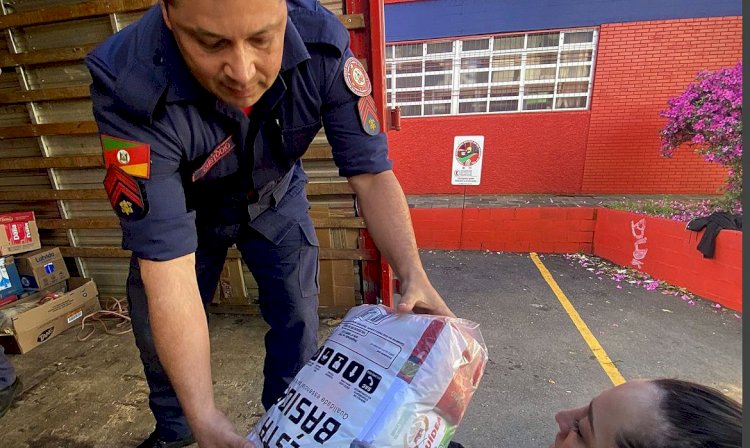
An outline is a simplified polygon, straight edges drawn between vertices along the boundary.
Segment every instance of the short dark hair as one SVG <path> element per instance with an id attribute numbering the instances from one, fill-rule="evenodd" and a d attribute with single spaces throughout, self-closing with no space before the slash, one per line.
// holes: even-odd
<path id="1" fill-rule="evenodd" d="M 659 410 L 666 425 L 659 434 L 646 434 L 642 431 L 629 431 L 618 434 L 616 438 L 616 447 L 621 448 L 740 448 L 742 441 L 742 406 L 716 389 L 687 381 L 672 379 L 657 379 L 650 382 L 659 388 L 661 395 Z"/>

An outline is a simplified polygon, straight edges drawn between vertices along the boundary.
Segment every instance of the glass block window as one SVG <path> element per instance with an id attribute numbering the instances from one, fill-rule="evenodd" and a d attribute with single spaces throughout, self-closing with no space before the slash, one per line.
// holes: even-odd
<path id="1" fill-rule="evenodd" d="M 419 116 L 527 112 L 562 110 L 584 110 L 589 108 L 598 33 L 597 29 L 576 29 L 551 32 L 529 33 L 390 45 L 386 46 L 387 100 L 390 107 L 400 106 L 402 117 Z"/>

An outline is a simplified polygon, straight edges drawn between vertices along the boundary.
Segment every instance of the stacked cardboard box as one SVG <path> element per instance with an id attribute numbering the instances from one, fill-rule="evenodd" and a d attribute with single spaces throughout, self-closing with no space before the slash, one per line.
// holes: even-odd
<path id="1" fill-rule="evenodd" d="M 71 278 L 59 248 L 42 248 L 33 212 L 0 213 L 0 343 L 8 353 L 25 353 L 74 325 L 78 325 L 83 317 L 100 309 L 97 287 L 91 279 Z"/>
<path id="2" fill-rule="evenodd" d="M 8 353 L 24 353 L 46 342 L 55 336 L 72 327 L 80 324 L 80 320 L 86 315 L 101 309 L 98 298 L 98 292 L 94 280 L 83 278 L 71 278 L 63 285 L 58 285 L 60 291 L 55 292 L 55 288 L 39 291 L 4 307 L 0 307 L 0 343 Z"/>

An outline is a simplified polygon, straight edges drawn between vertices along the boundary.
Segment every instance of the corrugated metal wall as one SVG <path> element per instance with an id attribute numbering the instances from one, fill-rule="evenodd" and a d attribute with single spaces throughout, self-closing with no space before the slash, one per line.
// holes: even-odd
<path id="1" fill-rule="evenodd" d="M 60 246 L 67 257 L 74 260 L 80 274 L 94 279 L 103 295 L 123 296 L 129 253 L 120 250 L 121 232 L 102 187 L 104 172 L 100 146 L 92 114 L 88 88 L 91 78 L 82 61 L 86 53 L 97 44 L 139 18 L 155 0 L 125 0 L 108 2 L 64 0 L 7 0 L 1 4 L 0 28 L 6 37 L 0 44 L 0 139 L 0 211 L 32 210 L 36 212 L 43 244 L 47 246 Z M 360 260 L 375 259 L 374 251 L 361 249 L 360 235 L 363 221 L 355 216 L 354 197 L 345 180 L 338 176 L 325 135 L 321 132 L 302 161 L 310 179 L 308 192 L 321 245 L 321 307 L 346 308 L 362 301 L 360 273 Z M 257 295 L 257 287 L 245 266 L 248 303 Z M 339 15 L 343 15 L 343 0 L 327 0 L 320 2 Z M 364 19 L 344 21 L 350 28 L 363 27 Z M 239 255 L 234 250 L 229 256 L 235 258 Z"/>

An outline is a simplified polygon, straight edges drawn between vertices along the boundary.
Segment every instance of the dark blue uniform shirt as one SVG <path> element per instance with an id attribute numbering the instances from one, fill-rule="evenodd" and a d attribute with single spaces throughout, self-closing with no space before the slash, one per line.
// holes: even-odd
<path id="1" fill-rule="evenodd" d="M 249 118 L 240 110 L 222 103 L 204 89 L 190 73 L 179 51 L 171 31 L 165 25 L 158 5 L 148 10 L 142 19 L 111 37 L 89 55 L 85 61 L 93 77 L 91 90 L 95 117 L 100 133 L 150 146 L 150 175 L 137 180 L 144 192 L 149 211 L 136 219 L 121 216 L 123 247 L 142 259 L 169 260 L 195 251 L 197 246 L 196 227 L 246 222 L 272 242 L 279 243 L 291 228 L 300 223 L 309 240 L 316 238 L 307 215 L 309 206 L 304 189 L 307 179 L 299 160 L 321 127 L 325 129 L 340 175 L 347 177 L 390 170 L 385 134 L 371 136 L 364 132 L 357 109 L 358 97 L 347 88 L 343 72 L 346 60 L 351 57 L 348 32 L 335 15 L 311 1 L 288 0 L 289 10 L 280 75 L 272 86 L 253 107 Z M 225 141 L 234 148 L 204 172 L 199 169 Z"/>

